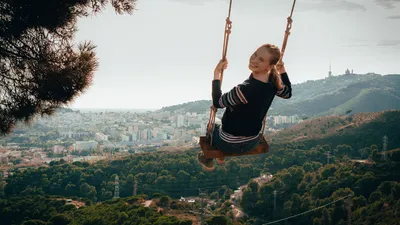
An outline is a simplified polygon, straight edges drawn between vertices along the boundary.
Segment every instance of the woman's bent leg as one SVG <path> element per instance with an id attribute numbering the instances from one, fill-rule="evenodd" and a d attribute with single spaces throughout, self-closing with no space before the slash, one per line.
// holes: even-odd
<path id="1" fill-rule="evenodd" d="M 206 158 L 203 152 L 204 151 L 202 151 L 198 153 L 198 161 L 205 171 L 212 171 L 215 169 L 213 159 Z M 218 139 L 218 128 L 220 128 L 216 125 L 214 125 L 214 131 L 211 135 L 211 133 L 207 133 L 206 136 L 207 141 L 211 140 L 210 139 L 210 136 L 213 135 L 213 146 L 215 146 L 214 142 L 215 143 L 219 141 L 215 139 Z"/>
<path id="2" fill-rule="evenodd" d="M 219 150 L 224 151 L 227 147 L 231 147 L 227 145 L 221 140 L 221 139 L 219 135 L 220 129 L 221 129 L 219 124 L 216 124 L 215 127 L 213 138 L 213 145 Z M 219 158 L 216 158 L 216 162 L 219 164 L 223 164 L 225 162 L 226 158 L 227 157 L 223 157 Z"/>

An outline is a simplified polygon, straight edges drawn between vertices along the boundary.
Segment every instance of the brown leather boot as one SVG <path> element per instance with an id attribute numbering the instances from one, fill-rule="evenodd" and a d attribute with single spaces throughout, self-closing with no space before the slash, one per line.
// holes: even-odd
<path id="1" fill-rule="evenodd" d="M 213 159 L 208 159 L 204 156 L 203 152 L 199 152 L 198 157 L 198 161 L 203 168 L 204 170 L 209 171 L 214 171 L 215 167 L 214 166 Z"/>

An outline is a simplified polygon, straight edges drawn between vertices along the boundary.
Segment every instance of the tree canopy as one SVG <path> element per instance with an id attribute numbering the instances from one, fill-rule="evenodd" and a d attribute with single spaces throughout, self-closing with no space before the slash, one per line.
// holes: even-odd
<path id="1" fill-rule="evenodd" d="M 78 18 L 96 14 L 103 10 L 110 3 L 118 14 L 126 13 L 130 14 L 134 11 L 136 0 L 67 0 L 62 1 L 0 0 L 0 134 L 4 135 L 12 130 L 13 126 L 20 121 L 29 122 L 36 115 L 50 115 L 59 107 L 70 102 L 84 91 L 91 83 L 94 72 L 98 65 L 95 52 L 95 45 L 89 41 L 84 42 L 77 45 L 73 42 L 74 35 L 77 30 L 77 22 Z"/>

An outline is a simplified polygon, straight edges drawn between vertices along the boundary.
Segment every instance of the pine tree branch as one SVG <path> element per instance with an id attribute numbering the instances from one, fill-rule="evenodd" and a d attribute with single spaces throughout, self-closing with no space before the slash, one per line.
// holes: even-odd
<path id="1" fill-rule="evenodd" d="M 48 2 L 25 0 L 16 1 L 6 0 L 0 0 L 0 124 L 0 135 L 4 135 L 10 132 L 17 122 L 30 122 L 35 115 L 51 115 L 57 108 L 69 103 L 86 90 L 91 84 L 94 72 L 98 66 L 94 45 L 89 42 L 85 42 L 74 48 L 73 38 L 76 31 L 76 22 L 78 17 L 89 15 L 90 10 L 95 13 L 102 11 L 109 2 L 118 14 L 132 13 L 135 6 L 136 0 L 84 0 L 52 1 Z"/>

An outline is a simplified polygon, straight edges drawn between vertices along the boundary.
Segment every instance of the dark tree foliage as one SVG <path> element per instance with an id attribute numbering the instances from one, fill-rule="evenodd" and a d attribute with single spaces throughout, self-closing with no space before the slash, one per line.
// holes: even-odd
<path id="1" fill-rule="evenodd" d="M 69 103 L 83 92 L 91 84 L 92 76 L 98 65 L 94 50 L 95 46 L 89 42 L 81 43 L 76 46 L 73 42 L 73 36 L 77 30 L 76 26 L 78 18 L 87 16 L 100 12 L 110 3 L 118 14 L 128 13 L 130 14 L 134 11 L 136 0 L 65 0 L 61 1 L 27 0 L 0 0 L 0 135 L 8 134 L 17 122 L 22 121 L 28 123 L 35 115 L 51 115 L 57 108 Z"/>

